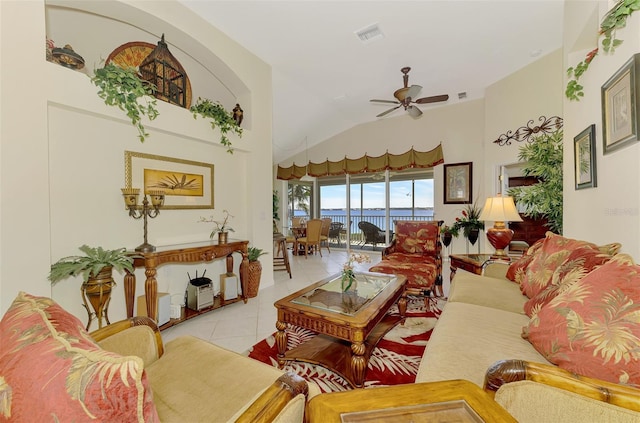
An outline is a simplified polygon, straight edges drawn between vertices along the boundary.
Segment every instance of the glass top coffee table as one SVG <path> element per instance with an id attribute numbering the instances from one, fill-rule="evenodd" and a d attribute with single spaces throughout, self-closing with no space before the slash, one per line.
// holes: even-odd
<path id="1" fill-rule="evenodd" d="M 406 310 L 405 276 L 363 272 L 357 274 L 351 291 L 341 292 L 341 275 L 337 274 L 311 285 L 274 303 L 278 313 L 276 340 L 280 365 L 292 360 L 304 361 L 325 366 L 339 374 L 354 387 L 362 387 L 369 357 L 377 342 L 396 324 L 404 318 Z M 318 336 L 288 351 L 286 329 L 288 324 L 319 332 Z M 397 301 L 400 316 L 388 316 L 387 312 Z"/>

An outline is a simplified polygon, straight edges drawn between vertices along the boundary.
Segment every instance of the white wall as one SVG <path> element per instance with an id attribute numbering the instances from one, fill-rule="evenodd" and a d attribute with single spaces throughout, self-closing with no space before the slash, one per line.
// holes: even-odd
<path id="1" fill-rule="evenodd" d="M 638 218 L 640 207 L 640 169 L 638 165 L 640 153 L 640 143 L 635 143 L 603 155 L 601 87 L 633 54 L 640 52 L 640 13 L 637 12 L 628 19 L 626 28 L 618 30 L 617 37 L 625 42 L 612 54 L 605 54 L 602 50 L 579 80 L 584 87 L 584 98 L 579 102 L 564 100 L 565 123 L 564 156 L 564 172 L 566 176 L 564 186 L 564 230 L 566 235 L 603 244 L 616 241 L 622 243 L 622 251 L 631 254 L 636 260 L 640 260 L 640 222 Z M 574 66 L 584 58 L 587 52 L 596 47 L 596 36 L 600 22 L 608 7 L 608 1 L 590 1 L 586 2 L 565 2 L 565 48 L 567 52 L 564 67 Z M 591 124 L 596 124 L 596 153 L 597 187 L 575 191 L 574 171 L 573 138 Z"/>
<path id="2" fill-rule="evenodd" d="M 213 131 L 206 120 L 194 120 L 190 111 L 158 101 L 159 116 L 154 122 L 144 122 L 150 136 L 143 145 L 137 140 L 136 131 L 123 113 L 102 103 L 87 75 L 45 61 L 43 41 L 45 37 L 45 3 L 37 1 L 25 2 L 0 2 L 2 23 L 2 67 L 1 222 L 0 312 L 7 308 L 19 290 L 51 296 L 84 321 L 87 316 L 80 304 L 79 279 L 62 281 L 52 289 L 46 279 L 50 264 L 61 257 L 79 253 L 77 247 L 83 244 L 133 248 L 142 242 L 142 222 L 129 218 L 123 207 L 120 189 L 124 184 L 124 150 L 212 163 L 215 167 L 215 210 L 165 210 L 156 218 L 149 221 L 149 242 L 156 245 L 208 239 L 211 226 L 196 222 L 200 216 L 222 217 L 222 209 L 228 209 L 234 216 L 235 238 L 249 239 L 252 245 L 271 251 L 270 180 L 259 175 L 271 174 L 271 149 L 271 70 L 267 65 L 176 2 L 65 2 L 66 6 L 96 7 L 93 13 L 104 13 L 155 33 L 158 26 L 171 32 L 176 44 L 193 46 L 202 63 L 222 62 L 235 76 L 228 85 L 234 88 L 247 115 L 243 138 L 231 137 L 237 151 L 230 156 L 219 143 L 219 131 Z M 225 263 L 220 260 L 207 265 L 168 265 L 160 268 L 158 274 L 159 290 L 180 294 L 187 280 L 186 274 L 205 269 L 215 282 Z M 116 277 L 118 283 L 109 310 L 111 322 L 125 317 L 122 277 Z M 262 287 L 273 285 L 272 260 L 263 261 Z M 143 293 L 144 272 L 138 269 L 136 296 Z M 114 46 L 102 47 L 108 50 L 98 53 L 106 56 Z M 91 38 L 85 25 L 84 37 Z M 64 40 L 74 46 L 83 44 Z M 84 13 L 74 13 L 75 20 Z"/>

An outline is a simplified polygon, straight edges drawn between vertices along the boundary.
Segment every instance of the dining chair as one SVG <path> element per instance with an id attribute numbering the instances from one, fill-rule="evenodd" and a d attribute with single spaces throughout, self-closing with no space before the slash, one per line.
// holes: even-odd
<path id="1" fill-rule="evenodd" d="M 328 250 L 330 254 L 329 239 L 329 231 L 331 226 L 332 220 L 331 218 L 322 218 L 321 221 L 322 221 L 321 236 L 320 249 L 324 245 Z"/>
<path id="2" fill-rule="evenodd" d="M 306 236 L 298 238 L 297 241 L 298 245 L 302 245 L 304 247 L 304 251 L 305 259 L 307 258 L 308 252 L 310 247 L 314 248 L 315 251 L 319 251 L 322 258 L 322 255 L 320 245 L 322 225 L 322 219 L 311 219 L 307 221 L 306 228 Z"/>

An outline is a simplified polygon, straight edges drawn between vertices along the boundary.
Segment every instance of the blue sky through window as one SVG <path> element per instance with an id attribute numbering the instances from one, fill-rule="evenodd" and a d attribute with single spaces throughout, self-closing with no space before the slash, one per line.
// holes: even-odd
<path id="1" fill-rule="evenodd" d="M 346 209 L 346 185 L 330 185 L 328 186 L 320 186 L 321 209 Z M 411 181 L 392 181 L 390 184 L 390 208 L 411 208 L 412 204 L 411 191 Z M 363 208 L 368 209 L 385 207 L 385 191 L 384 182 L 377 183 L 367 183 L 362 185 L 364 192 L 364 201 Z M 433 179 L 421 179 L 415 181 L 415 208 L 425 208 L 434 206 L 434 200 Z M 360 208 L 360 184 L 353 184 L 351 187 L 351 208 Z"/>

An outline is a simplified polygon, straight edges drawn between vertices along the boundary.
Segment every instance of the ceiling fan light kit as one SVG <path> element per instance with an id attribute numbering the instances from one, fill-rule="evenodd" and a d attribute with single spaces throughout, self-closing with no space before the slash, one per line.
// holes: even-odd
<path id="1" fill-rule="evenodd" d="M 395 91 L 393 95 L 398 100 L 386 100 L 372 99 L 370 102 L 392 104 L 396 104 L 398 105 L 375 116 L 377 117 L 382 117 L 403 106 L 410 116 L 416 118 L 422 115 L 422 111 L 412 104 L 426 104 L 447 101 L 449 97 L 448 94 L 420 98 L 413 100 L 421 90 L 423 86 L 417 85 L 408 86 L 408 72 L 412 69 L 409 67 L 404 67 L 400 70 L 403 74 L 403 79 L 404 87 Z"/>

